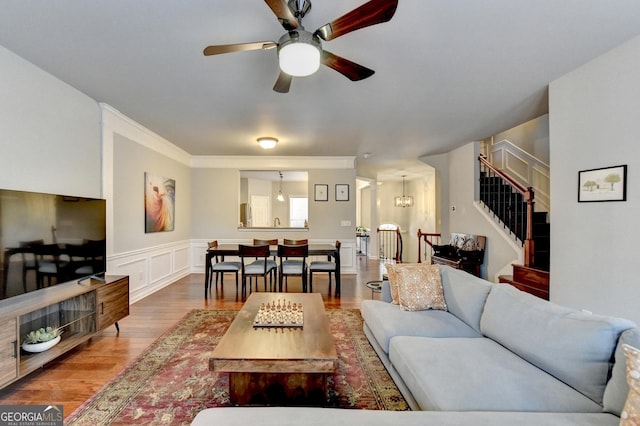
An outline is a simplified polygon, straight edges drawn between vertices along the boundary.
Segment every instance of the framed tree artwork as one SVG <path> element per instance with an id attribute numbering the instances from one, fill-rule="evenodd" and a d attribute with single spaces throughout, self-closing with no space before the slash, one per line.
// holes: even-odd
<path id="1" fill-rule="evenodd" d="M 614 166 L 596 169 L 584 170 L 579 172 L 578 202 L 584 202 L 624 201 L 626 201 L 626 187 L 627 165 Z"/>

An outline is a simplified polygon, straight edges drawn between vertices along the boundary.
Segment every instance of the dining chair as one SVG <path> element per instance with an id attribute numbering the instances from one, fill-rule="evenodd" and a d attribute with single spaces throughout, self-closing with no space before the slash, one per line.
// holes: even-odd
<path id="1" fill-rule="evenodd" d="M 269 245 L 250 246 L 248 245 L 239 245 L 239 252 L 241 260 L 242 284 L 242 294 L 246 294 L 246 279 L 249 278 L 249 289 L 251 293 L 251 286 L 252 278 L 256 277 L 256 291 L 258 287 L 258 278 L 263 276 L 264 282 L 264 288 L 266 292 L 267 275 L 270 277 L 270 290 L 272 289 L 273 283 L 272 276 L 273 278 L 274 269 L 277 270 L 277 264 L 272 265 L 269 263 L 270 249 Z"/>
<path id="2" fill-rule="evenodd" d="M 309 266 L 309 291 L 313 292 L 312 284 L 313 278 L 313 273 L 328 273 L 329 277 L 329 294 L 331 291 L 331 287 L 332 283 L 331 278 L 331 273 L 333 273 L 337 281 L 337 275 L 341 272 L 337 269 L 335 261 L 331 261 L 331 256 L 328 256 L 327 261 L 312 261 Z M 340 251 L 341 242 L 337 240 L 335 244 L 336 251 Z"/>
<path id="3" fill-rule="evenodd" d="M 308 239 L 301 239 L 297 240 L 291 239 L 285 239 L 287 238 L 283 239 L 283 244 L 286 245 L 303 245 L 308 244 Z M 300 262 L 300 260 L 297 260 L 293 259 L 288 261 L 293 264 L 293 262 Z"/>
<path id="4" fill-rule="evenodd" d="M 274 239 L 253 239 L 253 245 L 256 246 L 265 245 L 274 246 L 278 246 L 278 238 Z M 271 269 L 272 273 L 270 279 L 273 279 L 275 282 L 276 276 L 275 278 L 275 273 L 277 269 L 277 255 L 275 255 L 270 259 L 268 259 L 268 265 Z"/>
<path id="5" fill-rule="evenodd" d="M 308 253 L 308 244 L 303 244 L 301 245 L 278 245 L 278 256 L 280 260 L 279 277 L 279 291 L 282 291 L 283 287 L 283 280 L 286 280 L 290 276 L 300 276 L 302 280 L 302 288 L 303 292 L 307 292 L 307 273 L 308 267 L 307 263 Z"/>
<path id="6" fill-rule="evenodd" d="M 209 274 L 209 279 L 207 283 L 205 283 L 205 299 L 211 290 L 212 276 L 215 272 L 215 285 L 217 291 L 218 285 L 218 278 L 220 278 L 220 283 L 223 288 L 224 274 L 227 273 L 235 273 L 236 294 L 238 290 L 238 283 L 239 281 L 238 274 L 241 269 L 241 262 L 235 261 L 228 261 L 220 260 L 217 254 L 211 258 L 211 274 Z M 217 249 L 219 241 L 215 240 L 208 243 L 209 249 Z"/>

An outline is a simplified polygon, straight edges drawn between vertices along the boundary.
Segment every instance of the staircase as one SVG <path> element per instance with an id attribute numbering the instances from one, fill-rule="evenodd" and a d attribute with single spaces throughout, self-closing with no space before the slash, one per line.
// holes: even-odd
<path id="1" fill-rule="evenodd" d="M 547 212 L 534 212 L 534 193 L 531 187 L 525 188 L 489 163 L 483 155 L 479 156 L 480 167 L 480 200 L 484 205 L 504 227 L 507 232 L 524 246 L 524 265 L 513 265 L 514 269 L 513 275 L 499 277 L 500 282 L 509 283 L 522 290 L 548 300 L 549 294 L 550 231 Z"/>

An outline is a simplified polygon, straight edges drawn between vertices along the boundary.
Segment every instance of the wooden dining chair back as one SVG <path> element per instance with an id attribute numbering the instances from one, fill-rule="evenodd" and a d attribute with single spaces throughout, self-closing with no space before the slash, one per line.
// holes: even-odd
<path id="1" fill-rule="evenodd" d="M 267 276 L 269 276 L 269 288 L 272 289 L 273 285 L 272 277 L 275 269 L 277 270 L 277 264 L 271 264 L 269 259 L 270 253 L 270 249 L 269 245 L 249 246 L 251 245 L 239 245 L 239 253 L 241 260 L 242 284 L 242 290 L 243 296 L 246 292 L 246 281 L 249 277 L 249 291 L 251 292 L 252 279 L 256 277 L 256 291 L 257 289 L 257 279 L 262 276 L 264 280 L 264 286 L 265 292 L 267 287 Z"/>
<path id="2" fill-rule="evenodd" d="M 218 278 L 220 280 L 221 289 L 224 285 L 224 273 L 231 273 L 235 274 L 236 294 L 238 291 L 239 276 L 238 275 L 241 269 L 241 262 L 235 261 L 225 261 L 224 257 L 220 257 L 216 254 L 211 257 L 211 264 L 206 266 L 210 268 L 209 280 L 205 284 L 205 300 L 211 292 L 213 274 L 215 274 L 215 288 L 218 289 Z M 216 240 L 208 243 L 209 250 L 214 250 L 218 248 L 218 241 Z"/>
<path id="3" fill-rule="evenodd" d="M 303 244 L 301 245 L 278 245 L 278 256 L 280 260 L 279 277 L 279 290 L 282 291 L 283 287 L 283 283 L 289 276 L 300 276 L 302 281 L 302 288 L 303 292 L 307 292 L 307 281 L 308 267 L 307 263 L 308 253 L 309 253 L 307 244 Z"/>
<path id="4" fill-rule="evenodd" d="M 275 246 L 278 245 L 278 239 L 270 239 L 264 240 L 266 239 L 253 239 L 253 244 L 254 246 L 265 245 Z"/>
<path id="5" fill-rule="evenodd" d="M 297 240 L 291 239 L 284 239 L 283 242 L 284 245 L 301 245 L 308 244 L 308 239 L 301 239 Z"/>
<path id="6" fill-rule="evenodd" d="M 265 245 L 274 246 L 278 246 L 278 238 L 274 239 L 253 239 L 253 245 L 256 246 Z M 274 254 L 271 259 L 268 260 L 268 265 L 271 269 L 271 274 L 270 279 L 275 281 L 275 274 L 277 267 L 277 256 Z"/>
<path id="7" fill-rule="evenodd" d="M 309 291 L 313 293 L 313 273 L 328 273 L 329 279 L 329 286 L 328 288 L 330 294 L 331 292 L 331 284 L 332 286 L 331 274 L 333 273 L 335 278 L 340 272 L 336 266 L 336 262 L 331 260 L 329 255 L 326 261 L 312 261 L 309 266 Z M 341 244 L 340 240 L 335 242 L 336 252 L 339 252 Z"/>

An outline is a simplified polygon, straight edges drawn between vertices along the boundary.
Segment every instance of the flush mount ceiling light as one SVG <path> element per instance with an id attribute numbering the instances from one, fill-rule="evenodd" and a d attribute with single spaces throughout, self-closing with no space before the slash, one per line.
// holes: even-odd
<path id="1" fill-rule="evenodd" d="M 301 28 L 286 33 L 279 39 L 278 46 L 278 55 L 280 70 L 293 77 L 303 77 L 308 76 L 316 72 L 320 66 L 321 50 L 322 50 L 319 37 Z"/>
<path id="2" fill-rule="evenodd" d="M 257 141 L 261 148 L 266 149 L 273 149 L 276 145 L 278 143 L 278 139 L 273 137 L 261 137 L 257 139 Z"/>
<path id="3" fill-rule="evenodd" d="M 281 202 L 284 202 L 285 200 L 282 190 L 283 176 L 282 172 L 280 171 L 279 170 L 280 182 L 280 188 L 277 196 L 276 199 Z"/>
<path id="4" fill-rule="evenodd" d="M 403 180 L 403 187 L 402 196 L 398 196 L 394 197 L 394 203 L 395 207 L 412 207 L 414 203 L 414 200 L 412 196 L 409 196 L 405 195 L 405 175 L 402 176 Z"/>

